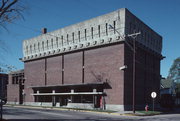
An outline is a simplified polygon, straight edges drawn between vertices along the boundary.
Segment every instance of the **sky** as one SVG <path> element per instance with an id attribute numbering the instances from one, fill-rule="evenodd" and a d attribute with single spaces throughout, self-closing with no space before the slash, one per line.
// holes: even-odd
<path id="1" fill-rule="evenodd" d="M 180 0 L 20 0 L 20 4 L 27 7 L 23 13 L 24 19 L 17 20 L 10 24 L 6 25 L 7 30 L 0 28 L 0 34 L 1 46 L 5 47 L 9 51 L 4 51 L 3 52 L 1 48 L 0 57 L 0 62 L 5 64 L 14 66 L 18 69 L 24 69 L 24 64 L 18 59 L 23 57 L 22 50 L 22 41 L 37 36 L 41 34 L 41 29 L 45 27 L 48 29 L 48 32 L 56 30 L 64 27 L 70 25 L 102 15 L 116 10 L 122 8 L 127 8 L 135 15 L 155 31 L 160 34 L 163 38 L 163 44 L 162 55 L 167 57 L 161 61 L 161 74 L 163 77 L 167 77 L 169 69 L 173 62 L 173 60 L 180 56 Z"/>

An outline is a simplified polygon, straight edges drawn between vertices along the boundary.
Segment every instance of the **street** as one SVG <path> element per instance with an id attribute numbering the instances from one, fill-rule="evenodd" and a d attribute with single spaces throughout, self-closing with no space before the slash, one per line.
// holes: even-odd
<path id="1" fill-rule="evenodd" d="M 130 121 L 140 121 L 138 120 L 145 121 L 179 121 L 180 119 L 180 114 L 171 114 L 151 116 L 128 116 L 116 115 L 104 114 L 93 112 L 82 112 L 74 111 L 60 110 L 42 109 L 28 108 L 16 107 L 12 107 L 8 106 L 7 108 L 5 105 L 3 113 L 3 118 L 8 120 L 9 121 L 81 121 L 79 120 L 84 121 L 125 121 L 123 120 Z"/>

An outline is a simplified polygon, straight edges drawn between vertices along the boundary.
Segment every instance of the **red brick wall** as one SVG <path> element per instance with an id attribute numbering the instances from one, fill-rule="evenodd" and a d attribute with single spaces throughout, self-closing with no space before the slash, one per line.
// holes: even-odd
<path id="1" fill-rule="evenodd" d="M 24 70 L 25 78 L 25 91 L 26 95 L 25 97 L 25 101 L 28 102 L 34 101 L 34 97 L 31 95 L 33 92 L 33 90 L 29 87 L 34 86 L 41 86 L 45 85 L 45 59 L 40 59 L 40 60 L 25 62 L 25 66 L 24 64 L 25 68 Z"/>
<path id="2" fill-rule="evenodd" d="M 34 102 L 34 96 L 30 94 L 34 93 L 33 92 L 32 88 L 30 88 L 26 86 L 24 90 L 25 90 L 25 95 L 26 93 L 25 97 L 25 101 L 23 102 Z"/>
<path id="3" fill-rule="evenodd" d="M 12 84 L 12 75 L 9 75 L 8 78 L 7 92 L 7 101 L 10 102 L 16 102 L 14 101 L 19 102 L 19 85 L 17 84 Z"/>
<path id="4" fill-rule="evenodd" d="M 111 104 L 123 104 L 123 78 L 124 72 L 119 70 L 119 66 L 120 67 L 124 65 L 124 45 L 122 44 L 117 44 L 119 45 L 115 45 L 89 50 L 84 51 L 84 83 L 86 83 L 97 82 L 97 78 L 102 78 L 102 81 L 105 82 L 107 81 L 110 85 L 112 89 L 106 89 L 105 91 L 107 94 L 106 103 Z M 32 91 L 31 89 L 27 87 L 32 86 L 37 86 L 44 85 L 45 83 L 45 59 L 42 59 L 33 61 L 27 62 L 25 62 L 25 78 L 27 78 L 25 85 L 25 89 L 26 94 L 27 93 L 26 99 L 27 103 L 29 101 L 33 101 L 33 99 L 31 95 Z M 64 55 L 64 84 L 78 84 L 82 83 L 82 79 L 83 59 L 83 53 L 82 51 L 80 52 L 72 53 Z M 47 85 L 54 85 L 61 84 L 62 82 L 62 55 L 60 55 L 55 57 L 47 58 Z"/>
<path id="5" fill-rule="evenodd" d="M 110 85 L 112 89 L 106 89 L 105 92 L 107 93 L 106 102 L 108 104 L 123 104 L 123 93 L 124 83 L 123 81 L 124 75 L 123 71 L 120 71 L 119 68 L 120 67 L 124 65 L 124 45 L 122 44 L 117 44 L 119 45 L 115 45 L 101 48 L 85 51 L 85 83 L 96 82 L 100 81 L 104 82 L 106 82 L 107 81 Z"/>
<path id="6" fill-rule="evenodd" d="M 7 94 L 7 101 L 10 102 L 19 102 L 19 85 L 17 84 L 8 84 L 7 87 L 7 91 L 8 89 Z"/>
<path id="7" fill-rule="evenodd" d="M 57 85 L 62 84 L 62 56 L 57 56 L 55 57 L 47 58 L 47 85 Z"/>
<path id="8" fill-rule="evenodd" d="M 76 53 L 68 54 L 64 55 L 64 84 L 78 84 L 82 83 L 82 52 L 78 52 Z"/>
<path id="9" fill-rule="evenodd" d="M 25 75 L 25 79 L 28 81 L 25 81 L 25 85 L 28 86 L 41 86 L 45 85 L 45 59 L 41 59 L 39 60 L 27 62 L 25 64 L 25 73 L 24 71 Z"/>
<path id="10" fill-rule="evenodd" d="M 132 51 L 127 47 L 124 48 L 124 44 L 117 44 L 113 45 L 89 50 L 84 50 L 84 83 L 91 83 L 100 81 L 103 82 L 108 82 L 111 88 L 112 89 L 105 89 L 106 94 L 107 92 L 106 101 L 107 104 L 119 104 L 132 105 L 132 68 L 133 64 L 132 60 L 133 58 Z M 136 104 L 145 104 L 151 100 L 150 95 L 154 88 L 158 93 L 159 89 L 159 85 L 160 81 L 159 79 L 160 67 L 160 62 L 157 56 L 151 52 L 138 48 L 137 47 L 136 54 Z M 82 83 L 83 55 L 83 51 L 78 52 L 70 53 L 64 55 L 64 84 L 78 84 Z M 35 60 L 36 61 L 25 62 L 25 78 L 27 78 L 26 83 L 25 82 L 26 87 L 31 86 L 36 86 L 45 85 L 45 59 Z M 59 56 L 47 58 L 47 85 L 55 85 L 62 84 L 62 61 L 63 59 L 61 54 Z M 29 88 L 24 91 L 27 91 L 26 101 L 33 101 L 32 96 L 28 96 L 33 91 Z M 128 68 L 124 70 L 119 70 L 119 68 L 124 65 L 127 65 Z"/>
<path id="11" fill-rule="evenodd" d="M 135 100 L 136 105 L 142 105 L 147 103 L 150 104 L 152 100 L 150 95 L 152 91 L 156 91 L 159 94 L 160 77 L 159 79 L 160 73 L 160 61 L 158 56 L 154 53 L 149 50 L 142 49 L 137 46 L 136 51 L 136 78 L 135 82 L 136 84 L 136 90 L 135 94 L 136 102 Z M 128 105 L 131 105 L 132 103 L 133 91 L 132 78 L 133 74 L 132 76 L 133 57 L 132 50 L 130 50 L 128 46 L 126 46 L 125 51 L 125 62 L 128 67 L 125 71 L 125 85 L 124 89 L 125 89 L 124 97 L 125 97 L 124 99 L 126 103 L 124 104 Z M 159 99 L 159 95 L 158 96 L 157 100 Z"/>

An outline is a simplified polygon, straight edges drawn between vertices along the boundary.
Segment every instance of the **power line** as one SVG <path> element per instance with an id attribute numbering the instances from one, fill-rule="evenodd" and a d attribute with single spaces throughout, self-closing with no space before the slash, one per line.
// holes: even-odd
<path id="1" fill-rule="evenodd" d="M 12 22 L 11 23 L 13 24 L 21 27 L 26 29 L 30 30 L 39 34 L 41 34 L 41 31 L 36 29 L 32 28 L 31 27 L 20 24 L 19 24 Z M 58 38 L 62 39 L 60 38 L 62 37 L 54 35 L 49 33 L 48 31 L 45 35 L 47 35 Z M 103 23 L 101 24 L 99 24 L 97 25 L 104 26 L 107 24 Z M 98 31 L 98 28 L 97 27 L 93 27 L 96 28 L 92 31 Z M 64 37 L 63 40 L 67 41 Z M 118 30 L 116 29 L 121 29 L 124 27 L 120 28 L 115 29 Z M 46 37 L 48 36 L 44 36 Z M 116 19 L 116 21 L 117 21 L 117 20 Z M 112 29 L 112 31 L 113 31 L 113 30 Z M 105 33 L 105 32 L 104 31 L 104 33 Z M 81 38 L 82 40 L 82 37 Z"/>
<path id="2" fill-rule="evenodd" d="M 23 28 L 25 28 L 32 31 L 39 33 L 41 33 L 41 31 L 36 29 L 34 29 L 30 27 L 23 25 L 12 22 L 10 23 L 14 24 Z M 51 33 L 46 33 L 46 35 L 47 35 L 60 38 L 60 37 L 50 34 Z"/>

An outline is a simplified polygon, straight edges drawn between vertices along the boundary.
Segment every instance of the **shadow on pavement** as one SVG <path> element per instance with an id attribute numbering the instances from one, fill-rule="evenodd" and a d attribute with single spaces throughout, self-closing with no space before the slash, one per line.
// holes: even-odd
<path id="1" fill-rule="evenodd" d="M 180 114 L 180 108 L 173 108 L 167 109 L 169 108 L 165 108 L 160 111 L 164 112 L 161 114 Z"/>
<path id="2" fill-rule="evenodd" d="M 102 121 L 103 119 L 11 119 L 9 120 L 5 120 L 8 121 Z M 122 120 L 113 120 L 111 119 L 107 120 L 109 119 L 104 119 L 106 121 L 124 121 Z M 126 121 L 131 121 L 131 119 L 126 119 Z"/>

